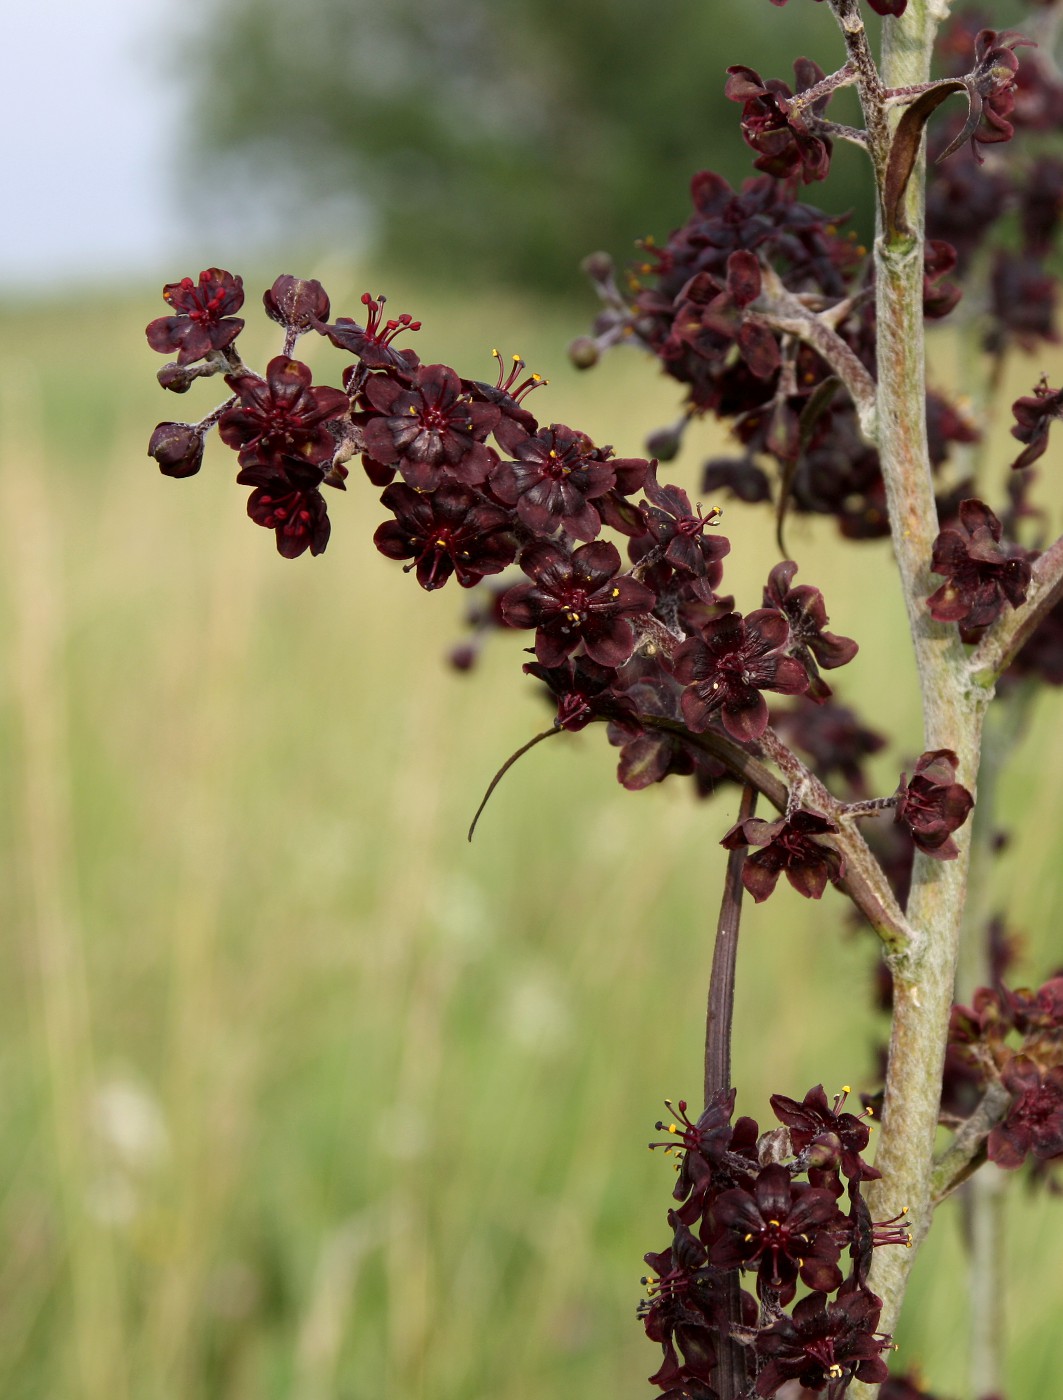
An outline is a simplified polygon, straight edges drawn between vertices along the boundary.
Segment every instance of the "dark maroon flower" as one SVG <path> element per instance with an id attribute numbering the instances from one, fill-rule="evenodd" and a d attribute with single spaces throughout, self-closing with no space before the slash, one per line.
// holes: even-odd
<path id="1" fill-rule="evenodd" d="M 427 592 L 442 587 L 453 573 L 462 587 L 471 587 L 485 576 L 500 572 L 514 560 L 517 548 L 508 513 L 460 483 L 446 481 L 432 494 L 419 492 L 400 482 L 386 487 L 380 500 L 397 518 L 380 525 L 374 535 L 374 543 L 380 552 L 392 559 L 413 559 L 418 582 Z"/>
<path id="2" fill-rule="evenodd" d="M 330 310 L 329 299 L 321 283 L 314 279 L 302 279 L 286 274 L 277 278 L 270 289 L 262 295 L 264 308 L 269 318 L 290 330 L 305 332 L 313 329 L 318 322 L 327 321 Z"/>
<path id="3" fill-rule="evenodd" d="M 706 514 L 699 505 L 695 514 L 686 492 L 674 485 L 659 485 L 656 474 L 656 463 L 651 463 L 643 489 L 652 504 L 642 508 L 647 528 L 656 545 L 672 568 L 703 578 L 712 564 L 730 553 L 730 542 L 725 537 L 706 535 L 706 528 L 717 523 L 722 513 L 715 507 Z"/>
<path id="4" fill-rule="evenodd" d="M 800 174 L 804 183 L 825 179 L 829 172 L 832 144 L 829 138 L 818 133 L 816 118 L 823 115 L 830 93 L 809 104 L 795 103 L 794 94 L 782 80 L 771 79 L 766 82 L 752 69 L 738 65 L 729 68 L 725 94 L 727 98 L 744 104 L 741 124 L 742 134 L 748 145 L 758 152 L 755 168 L 781 179 Z M 824 78 L 822 70 L 812 61 L 801 57 L 794 64 L 797 97 Z"/>
<path id="5" fill-rule="evenodd" d="M 841 1389 L 838 1384 L 854 1378 L 874 1384 L 887 1378 L 887 1368 L 880 1354 L 889 1348 L 889 1339 L 875 1332 L 882 1306 L 880 1298 L 852 1281 L 843 1285 L 833 1303 L 821 1292 L 812 1293 L 795 1304 L 792 1317 L 785 1316 L 757 1337 L 756 1350 L 766 1361 L 757 1378 L 756 1395 L 771 1398 L 786 1379 L 795 1379 L 808 1389 L 821 1391 L 830 1384 Z"/>
<path id="6" fill-rule="evenodd" d="M 958 760 L 955 753 L 946 749 L 925 752 L 917 761 L 912 779 L 908 783 L 903 773 L 897 795 L 896 819 L 908 829 L 917 847 L 925 853 L 940 859 L 955 859 L 959 851 L 950 834 L 964 824 L 974 804 L 972 796 L 965 787 L 955 781 Z"/>
<path id="7" fill-rule="evenodd" d="M 616 668 L 631 656 L 636 638 L 628 616 L 652 610 L 655 599 L 652 590 L 629 576 L 618 576 L 622 560 L 614 545 L 602 542 L 581 545 L 569 555 L 562 547 L 543 540 L 534 542 L 523 551 L 519 564 L 534 582 L 516 585 L 503 599 L 503 613 L 511 627 L 536 627 L 535 656 L 545 666 L 558 666 L 582 642 L 589 658 L 603 665 Z"/>
<path id="8" fill-rule="evenodd" d="M 679 646 L 675 655 L 675 675 L 686 687 L 682 701 L 683 714 L 690 729 L 702 733 L 718 711 L 729 734 L 742 742 L 759 738 L 768 724 L 768 708 L 761 691 L 768 690 L 786 694 L 802 693 L 808 686 L 807 674 L 799 662 L 783 653 L 790 633 L 786 619 L 776 611 L 762 608 L 743 618 L 738 612 L 704 624 L 699 635 L 690 638 Z"/>
<path id="9" fill-rule="evenodd" d="M 376 299 L 367 292 L 362 294 L 361 300 L 368 313 L 366 326 L 362 327 L 349 318 L 340 317 L 334 325 L 317 324 L 315 329 L 328 337 L 337 348 L 345 349 L 356 355 L 365 367 L 372 370 L 381 369 L 407 373 L 412 372 L 420 361 L 412 349 L 396 350 L 391 342 L 402 332 L 419 330 L 422 322 L 414 320 L 407 312 L 385 321 L 382 312 L 388 298 L 380 294 Z"/>
<path id="10" fill-rule="evenodd" d="M 868 1180 L 880 1178 L 880 1173 L 863 1160 L 862 1155 L 870 1142 L 870 1131 L 864 1118 L 841 1110 L 847 1096 L 847 1091 L 836 1097 L 832 1107 L 821 1084 L 810 1089 L 801 1102 L 779 1094 L 772 1095 L 770 1100 L 773 1111 L 780 1122 L 787 1126 L 793 1151 L 800 1156 L 814 1143 L 821 1156 L 823 1147 L 831 1152 L 844 1175 L 852 1180 Z"/>
<path id="11" fill-rule="evenodd" d="M 539 374 L 534 372 L 521 380 L 522 374 L 526 367 L 525 361 L 518 355 L 513 355 L 510 371 L 506 373 L 500 353 L 495 349 L 492 353 L 498 364 L 496 383 L 491 385 L 481 381 L 468 381 L 468 388 L 474 397 L 499 408 L 504 419 L 522 429 L 529 435 L 538 431 L 538 423 L 531 413 L 521 405 L 523 401 L 536 388 L 544 387 L 548 382 Z"/>
<path id="12" fill-rule="evenodd" d="M 983 502 L 974 499 L 961 502 L 958 520 L 942 529 L 934 543 L 930 569 L 948 580 L 927 599 L 927 607 L 938 622 L 958 622 L 966 628 L 985 627 L 996 619 L 1008 603 L 1013 609 L 1024 603 L 1031 575 L 1031 566 L 1024 552 L 1016 552 L 1018 547 L 1001 545 L 1002 527 L 997 517 Z"/>
<path id="13" fill-rule="evenodd" d="M 790 884 L 806 898 L 821 898 L 828 882 L 836 883 L 845 873 L 845 858 L 833 847 L 822 843 L 816 838 L 838 832 L 838 827 L 820 814 L 799 810 L 788 818 L 782 817 L 770 822 L 751 817 L 733 826 L 720 842 L 728 850 L 752 846 L 759 848 L 746 857 L 742 870 L 743 884 L 758 904 L 768 898 L 774 890 L 780 875 L 784 872 Z"/>
<path id="14" fill-rule="evenodd" d="M 324 498 L 316 488 L 293 488 L 283 481 L 275 485 L 261 486 L 251 492 L 246 511 L 255 523 L 275 531 L 278 552 L 285 558 L 296 558 L 308 549 L 315 556 L 323 552 L 329 540 L 331 527 Z"/>
<path id="15" fill-rule="evenodd" d="M 240 398 L 240 404 L 224 412 L 217 427 L 222 441 L 239 451 L 240 466 L 283 477 L 293 468 L 312 468 L 321 479 L 335 454 L 337 442 L 327 425 L 347 415 L 350 403 L 342 391 L 326 386 L 312 387 L 312 373 L 306 365 L 282 355 L 270 360 L 264 380 L 250 373 L 226 376 L 226 382 Z"/>
<path id="16" fill-rule="evenodd" d="M 1063 416 L 1063 389 L 1053 389 L 1049 387 L 1046 376 L 1042 376 L 1040 383 L 1034 389 L 1032 395 L 1021 397 L 1012 404 L 1012 413 L 1017 421 L 1011 430 L 1012 435 L 1027 446 L 1012 465 L 1013 469 L 1026 468 L 1043 455 L 1047 447 L 1050 424 Z"/>
<path id="17" fill-rule="evenodd" d="M 710 1261 L 721 1268 L 757 1268 L 757 1293 L 763 1297 L 766 1289 L 776 1292 L 783 1307 L 794 1297 L 798 1277 L 811 1288 L 831 1293 L 842 1284 L 842 1274 L 837 1264 L 841 1248 L 830 1229 L 841 1219 L 833 1193 L 793 1182 L 787 1167 L 772 1164 L 762 1168 L 751 1187 L 738 1187 L 720 1194 L 713 1204 L 714 1219 L 724 1232 L 717 1237 L 710 1251 Z"/>
<path id="18" fill-rule="evenodd" d="M 764 593 L 763 601 L 766 608 L 776 607 L 786 618 L 790 627 L 790 638 L 786 649 L 805 669 L 808 679 L 808 695 L 817 700 L 826 700 L 833 693 L 819 675 L 819 667 L 834 669 L 849 662 L 858 651 L 858 644 L 852 639 L 838 636 L 825 630 L 828 619 L 822 592 L 809 585 L 792 586 L 792 580 L 799 566 L 793 561 L 784 560 L 772 568 Z"/>
<path id="19" fill-rule="evenodd" d="M 995 143 L 1010 140 L 1015 128 L 1008 119 L 1015 106 L 1016 77 L 1020 64 L 1013 50 L 1019 46 L 1031 46 L 1034 42 L 1013 31 L 996 31 L 988 28 L 980 31 L 975 40 L 975 64 L 967 83 L 973 109 L 967 125 L 976 122 L 972 140 L 982 143 Z"/>
<path id="20" fill-rule="evenodd" d="M 634 720 L 637 711 L 630 699 L 623 695 L 617 695 L 611 688 L 618 677 L 615 669 L 599 665 L 585 655 L 574 658 L 569 658 L 558 667 L 546 667 L 537 662 L 525 663 L 523 670 L 545 683 L 557 701 L 556 726 L 574 732 L 581 730 L 594 719 L 607 719 L 623 722 Z"/>
<path id="21" fill-rule="evenodd" d="M 750 504 L 756 504 L 772 500 L 768 474 L 749 458 L 713 458 L 704 465 L 701 487 L 707 495 L 724 489 L 736 498 Z"/>
<path id="22" fill-rule="evenodd" d="M 148 455 L 156 460 L 162 473 L 173 478 L 183 478 L 196 474 L 200 469 L 204 452 L 204 435 L 197 426 L 185 423 L 164 422 L 156 426 L 149 443 Z"/>
<path id="23" fill-rule="evenodd" d="M 957 250 L 949 243 L 939 239 L 932 239 L 927 242 L 924 254 L 924 280 L 923 297 L 924 313 L 928 319 L 940 319 L 949 314 L 962 298 L 962 290 L 958 284 L 945 280 L 956 268 L 958 260 Z"/>
<path id="24" fill-rule="evenodd" d="M 988 350 L 999 354 L 1012 340 L 1028 353 L 1037 350 L 1041 342 L 1058 343 L 1059 335 L 1055 325 L 1055 314 L 1058 298 L 1058 282 L 1039 259 L 1028 254 L 1002 249 L 995 255 L 990 284 L 993 327 L 985 342 Z"/>
<path id="25" fill-rule="evenodd" d="M 1020 1166 L 1029 1153 L 1043 1161 L 1063 1155 L 1063 1066 L 1057 1065 L 1044 1069 L 1026 1055 L 1019 1055 L 1010 1061 L 1001 1076 L 1005 1086 L 1015 1097 L 1004 1121 L 991 1130 L 988 1141 L 988 1157 L 1000 1167 L 1011 1170 Z"/>
<path id="26" fill-rule="evenodd" d="M 648 1337 L 662 1346 L 665 1355 L 660 1369 L 648 1379 L 672 1397 L 684 1396 L 713 1398 L 717 1394 L 707 1386 L 716 1362 L 715 1338 L 719 1335 L 717 1285 L 715 1273 L 706 1266 L 706 1249 L 674 1211 L 668 1214 L 674 1233 L 671 1248 L 644 1256 L 657 1278 L 645 1280 L 649 1296 L 638 1308 Z"/>
<path id="27" fill-rule="evenodd" d="M 676 350 L 686 349 L 703 360 L 723 366 L 727 363 L 732 345 L 738 350 L 745 364 L 757 380 L 770 379 L 779 368 L 781 361 L 778 341 L 773 331 L 755 315 L 746 313 L 746 309 L 760 295 L 762 278 L 758 256 L 748 249 L 739 248 L 729 254 L 722 278 L 709 272 L 700 272 L 690 279 L 677 298 L 672 330 Z"/>
<path id="28" fill-rule="evenodd" d="M 628 790 L 637 791 L 664 780 L 668 775 L 693 776 L 699 796 L 709 796 L 723 783 L 733 780 L 733 775 L 724 764 L 690 741 L 682 721 L 680 702 L 682 690 L 670 674 L 655 666 L 653 674 L 631 683 L 624 677 L 625 692 L 631 699 L 639 716 L 653 716 L 675 722 L 677 728 L 634 727 L 630 724 L 610 724 L 608 731 L 609 742 L 621 748 L 617 772 L 618 781 Z"/>
<path id="29" fill-rule="evenodd" d="M 216 267 L 200 272 L 198 284 L 187 277 L 176 283 L 165 285 L 162 296 L 174 309 L 175 315 L 156 319 L 147 326 L 146 335 L 151 348 L 161 353 L 178 352 L 178 364 L 183 366 L 204 357 L 213 351 L 228 348 L 243 328 L 244 320 L 232 316 L 243 305 L 242 279 Z"/>
<path id="30" fill-rule="evenodd" d="M 366 452 L 381 464 L 397 464 L 407 484 L 418 490 L 433 491 L 446 475 L 468 486 L 483 484 L 498 458 L 483 440 L 499 420 L 500 410 L 495 406 L 473 401 L 454 370 L 440 363 L 416 368 L 408 387 L 390 374 L 374 374 L 368 378 L 362 393 L 373 411 L 363 427 Z"/>
<path id="31" fill-rule="evenodd" d="M 518 460 L 500 462 L 491 473 L 491 489 L 500 501 L 515 508 L 520 519 L 532 532 L 548 536 L 563 526 L 567 534 L 581 541 L 592 541 L 601 531 L 601 519 L 592 502 L 612 489 L 617 478 L 611 464 L 601 459 L 589 438 L 561 424 L 553 424 L 531 436 L 518 429 L 516 436 L 507 437 L 507 448 Z"/>

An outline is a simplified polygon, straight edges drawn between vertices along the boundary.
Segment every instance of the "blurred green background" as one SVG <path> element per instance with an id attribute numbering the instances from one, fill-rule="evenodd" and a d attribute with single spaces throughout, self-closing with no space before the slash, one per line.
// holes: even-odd
<path id="1" fill-rule="evenodd" d="M 0 807 L 0 1123 L 0 1392 L 6 1400 L 504 1400 L 641 1395 L 658 1358 L 634 1318 L 644 1251 L 665 1246 L 672 1179 L 666 1160 L 645 1150 L 664 1096 L 698 1098 L 705 989 L 733 791 L 703 805 L 676 781 L 635 796 L 615 784 L 615 754 L 596 730 L 536 749 L 504 780 L 469 847 L 466 824 L 498 762 L 544 723 L 516 638 L 499 638 L 471 677 L 444 665 L 468 599 L 453 586 L 429 597 L 370 546 L 382 510 L 362 483 L 332 502 L 333 541 L 323 558 L 286 563 L 245 516 L 228 457 L 216 444 L 195 482 L 162 481 L 144 453 L 152 424 L 213 405 L 208 387 L 177 404 L 158 390 L 142 326 L 163 309 L 152 284 L 62 301 L 6 300 L 0 349 L 0 498 L 5 529 L 0 604 L 7 648 L 0 702 L 6 800 Z M 567 303 L 482 286 L 473 255 L 452 278 L 430 276 L 437 228 L 421 219 L 423 261 L 402 251 L 250 267 L 215 233 L 201 259 L 166 270 L 167 280 L 219 260 L 249 279 L 247 359 L 261 364 L 280 344 L 253 306 L 277 270 L 322 278 L 341 314 L 369 287 L 425 320 L 418 351 L 484 377 L 494 344 L 550 378 L 533 407 L 629 454 L 677 408 L 675 390 L 634 354 L 577 378 L 562 348 L 594 315 L 590 294 Z M 740 1109 L 767 1124 L 769 1093 L 872 1086 L 883 1025 L 866 1013 L 876 952 L 834 892 L 810 905 L 786 887 L 744 919 L 734 1059 Z M 864 646 L 836 689 L 897 743 L 874 767 L 883 792 L 922 744 L 904 623 L 884 546 L 840 547 L 830 530 L 796 520 L 790 535 L 803 580 L 824 588 L 834 628 Z M 1031 981 L 1059 961 L 1061 814 L 1059 696 L 1045 694 L 1005 775 L 1001 809 L 1015 835 L 994 869 L 990 899 L 1027 938 Z M 1008 1205 L 1009 1400 L 1053 1394 L 1061 1362 L 1055 1281 L 1062 1232 L 1060 1206 L 1015 1188 Z M 676 79 L 662 97 L 660 53 L 676 55 L 702 10 L 677 4 L 675 12 L 631 13 L 651 99 L 609 67 L 610 89 L 686 128 L 689 94 L 716 112 L 719 69 L 735 60 L 782 72 L 762 56 L 751 6 L 731 6 L 705 42 L 707 77 Z M 898 1355 L 946 1395 L 966 1385 L 961 1210 L 947 1206 L 918 1265 Z M 774 550 L 765 516 L 729 506 L 727 584 L 744 610 L 756 606 Z M 684 215 L 686 169 L 679 190 L 611 224 L 610 240 L 666 228 Z M 699 427 L 673 473 L 688 488 L 719 438 Z M 779 33 L 811 34 L 825 7 L 795 4 L 769 14 Z M 1010 367 L 1002 401 L 1021 391 L 1057 361 Z M 320 377 L 334 380 L 340 360 L 321 342 L 306 351 Z M 546 191 L 537 230 L 576 219 Z M 948 340 L 932 356 L 939 380 L 955 378 Z M 218 53 L 241 7 L 216 16 Z M 715 161 L 716 119 L 706 117 L 705 161 Z M 564 24 L 560 6 L 539 12 L 543 29 Z M 552 116 L 563 115 L 567 86 L 552 89 Z M 604 116 L 602 160 L 617 159 Z M 608 206 L 611 174 L 589 204 Z"/>

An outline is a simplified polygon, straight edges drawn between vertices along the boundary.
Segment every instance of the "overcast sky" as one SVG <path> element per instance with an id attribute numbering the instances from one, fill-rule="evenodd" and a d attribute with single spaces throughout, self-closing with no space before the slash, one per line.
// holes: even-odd
<path id="1" fill-rule="evenodd" d="M 4 93 L 8 118 L 0 156 L 3 196 L 0 212 L 0 291 L 40 288 L 57 278 L 67 282 L 81 274 L 113 276 L 126 269 L 146 274 L 161 268 L 181 242 L 169 185 L 166 143 L 173 131 L 178 85 L 167 81 L 168 22 L 183 7 L 158 0 L 49 0 L 45 3 L 7 1 L 3 6 Z"/>

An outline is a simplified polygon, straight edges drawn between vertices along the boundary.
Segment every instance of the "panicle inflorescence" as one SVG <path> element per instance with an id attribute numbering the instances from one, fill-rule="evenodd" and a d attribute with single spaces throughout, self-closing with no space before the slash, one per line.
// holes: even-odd
<path id="1" fill-rule="evenodd" d="M 798 1101 L 776 1094 L 770 1102 L 781 1127 L 761 1134 L 754 1119 L 733 1119 L 735 1090 L 717 1092 L 697 1120 L 690 1119 L 685 1101 L 678 1101 L 678 1122 L 655 1125 L 667 1138 L 650 1145 L 678 1158 L 674 1197 L 679 1204 L 667 1213 L 673 1241 L 663 1252 L 646 1254 L 648 1296 L 638 1309 L 649 1337 L 663 1346 L 663 1364 L 650 1381 L 671 1396 L 711 1394 L 724 1344 L 738 1343 L 753 1396 L 771 1397 L 790 1379 L 818 1392 L 829 1384 L 840 1393 L 852 1378 L 875 1383 L 887 1378 L 883 1356 L 891 1340 L 876 1331 L 882 1301 L 866 1286 L 872 1250 L 884 1244 L 909 1245 L 909 1234 L 897 1220 L 874 1225 L 861 1195 L 861 1183 L 878 1175 L 861 1157 L 869 1142 L 868 1116 L 844 1112 L 847 1089 L 830 1101 L 819 1085 Z M 754 1293 L 729 1291 L 728 1280 L 751 1277 Z"/>

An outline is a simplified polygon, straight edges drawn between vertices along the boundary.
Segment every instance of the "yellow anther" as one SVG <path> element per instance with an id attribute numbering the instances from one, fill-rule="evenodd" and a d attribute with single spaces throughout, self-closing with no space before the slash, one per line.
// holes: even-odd
<path id="1" fill-rule="evenodd" d="M 677 1134 L 679 1131 L 678 1126 L 674 1124 L 670 1124 L 668 1130 L 670 1134 Z"/>
<path id="2" fill-rule="evenodd" d="M 847 1095 L 851 1092 L 851 1087 L 848 1085 L 843 1085 L 841 1090 L 842 1094 Z"/>
<path id="3" fill-rule="evenodd" d="M 611 592 L 611 596 L 615 598 L 616 597 L 620 596 L 620 591 L 618 587 L 614 587 Z"/>

